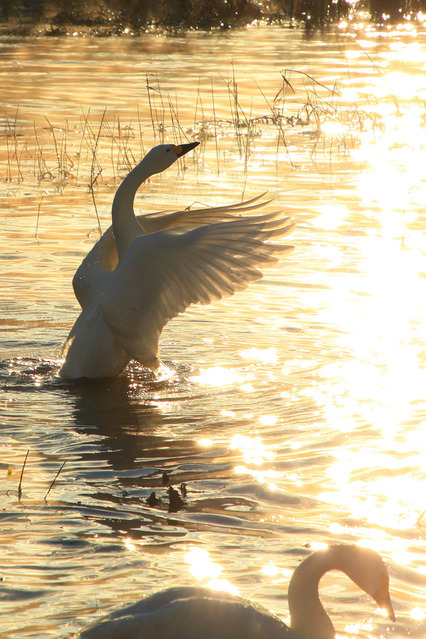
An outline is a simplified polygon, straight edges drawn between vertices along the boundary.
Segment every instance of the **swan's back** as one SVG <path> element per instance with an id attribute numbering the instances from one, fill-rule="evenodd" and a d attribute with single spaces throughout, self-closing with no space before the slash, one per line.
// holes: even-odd
<path id="1" fill-rule="evenodd" d="M 215 592 L 205 588 L 188 587 L 172 588 L 153 595 L 113 614 L 106 620 L 79 635 L 80 639 L 302 639 L 334 639 L 335 633 L 333 626 L 318 597 L 318 585 L 322 576 L 330 570 L 342 570 L 361 588 L 373 597 L 379 606 L 386 609 L 391 620 L 396 621 L 388 589 L 389 579 L 384 562 L 376 551 L 351 545 L 341 544 L 332 546 L 325 550 L 316 552 L 306 558 L 293 574 L 289 589 L 289 605 L 293 630 L 264 608 L 238 597 L 222 592 Z"/>
<path id="2" fill-rule="evenodd" d="M 156 594 L 111 616 L 108 620 L 82 633 L 78 639 L 285 639 L 298 637 L 286 625 L 262 607 L 253 605 L 241 598 L 224 593 L 214 592 L 206 588 L 174 588 Z"/>

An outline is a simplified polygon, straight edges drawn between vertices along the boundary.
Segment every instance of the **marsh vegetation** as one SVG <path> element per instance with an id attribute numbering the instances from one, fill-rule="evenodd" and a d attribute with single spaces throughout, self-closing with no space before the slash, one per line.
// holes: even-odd
<path id="1" fill-rule="evenodd" d="M 2 160 L 2 181 L 14 185 L 26 183 L 34 186 L 53 183 L 62 189 L 71 183 L 88 187 L 93 194 L 100 183 L 115 185 L 129 172 L 152 145 L 173 141 L 200 141 L 200 146 L 192 153 L 194 163 L 203 166 L 206 144 L 214 145 L 216 150 L 216 173 L 220 173 L 225 149 L 231 145 L 240 158 L 245 168 L 258 143 L 264 145 L 266 139 L 277 158 L 283 153 L 292 165 L 291 143 L 294 137 L 302 135 L 310 141 L 311 157 L 315 158 L 318 149 L 344 154 L 356 147 L 358 135 L 366 130 L 381 131 L 381 122 L 379 114 L 368 107 L 349 103 L 342 98 L 339 83 L 327 86 L 303 72 L 284 69 L 277 81 L 276 89 L 273 93 L 257 85 L 259 103 L 263 103 L 263 107 L 253 108 L 253 100 L 248 101 L 242 94 L 235 74 L 229 79 L 222 78 L 215 86 L 212 80 L 208 95 L 198 87 L 191 121 L 180 113 L 177 98 L 164 89 L 158 77 L 147 74 L 144 95 L 135 110 L 136 116 L 132 121 L 122 117 L 118 108 L 105 108 L 102 112 L 80 109 L 73 119 L 53 120 L 46 116 L 29 126 L 28 121 L 22 118 L 19 105 L 12 109 L 5 108 L 1 116 L 0 140 Z M 294 83 L 303 80 L 304 96 L 295 98 Z M 227 112 L 217 112 L 215 106 L 219 101 L 227 106 Z M 397 111 L 399 105 L 389 97 L 390 107 Z M 222 100 L 224 91 L 229 99 Z"/>

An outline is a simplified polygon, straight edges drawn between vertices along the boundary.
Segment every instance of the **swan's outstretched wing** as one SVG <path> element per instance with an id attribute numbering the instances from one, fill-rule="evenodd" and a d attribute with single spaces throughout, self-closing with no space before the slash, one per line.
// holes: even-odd
<path id="1" fill-rule="evenodd" d="M 262 277 L 261 268 L 277 260 L 277 255 L 289 250 L 291 246 L 272 243 L 268 241 L 284 235 L 292 228 L 290 218 L 281 218 L 277 212 L 262 216 L 237 218 L 227 222 L 204 225 L 189 231 L 185 228 L 168 230 L 137 237 L 120 263 L 102 297 L 101 306 L 106 320 L 122 348 L 134 358 L 144 364 L 154 368 L 158 365 L 158 339 L 165 324 L 193 303 L 207 304 L 245 288 L 252 281 Z"/>
<path id="2" fill-rule="evenodd" d="M 138 220 L 146 233 L 150 233 L 170 228 L 174 228 L 182 226 L 188 226 L 192 227 L 221 222 L 234 219 L 238 216 L 244 216 L 254 210 L 260 209 L 270 203 L 271 200 L 262 199 L 267 194 L 262 194 L 251 199 L 234 204 L 207 208 L 190 208 L 178 211 L 166 211 L 142 215 L 138 216 Z"/>
<path id="3" fill-rule="evenodd" d="M 98 297 L 101 293 L 118 263 L 118 255 L 114 236 L 112 226 L 110 226 L 92 248 L 83 260 L 77 270 L 73 278 L 73 287 L 75 295 L 81 306 L 83 308 Z"/>
<path id="4" fill-rule="evenodd" d="M 185 226 L 192 227 L 235 219 L 238 215 L 242 215 L 265 206 L 270 201 L 262 199 L 265 193 L 246 201 L 230 205 L 209 208 L 195 209 L 187 209 L 179 211 L 166 211 L 137 216 L 137 218 L 146 233 L 153 233 L 158 231 L 176 227 Z M 73 279 L 74 294 L 83 308 L 91 301 L 97 298 L 104 288 L 108 278 L 106 272 L 115 270 L 118 264 L 118 255 L 112 226 L 110 226 L 86 256 L 77 270 Z"/>

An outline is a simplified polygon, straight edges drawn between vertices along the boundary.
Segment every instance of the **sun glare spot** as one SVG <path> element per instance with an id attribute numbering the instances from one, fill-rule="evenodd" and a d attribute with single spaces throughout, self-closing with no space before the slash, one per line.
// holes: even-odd
<path id="1" fill-rule="evenodd" d="M 212 590 L 222 592 L 226 592 L 233 595 L 239 595 L 239 588 L 227 580 L 225 579 L 213 579 L 207 582 L 206 586 Z"/>
<path id="2" fill-rule="evenodd" d="M 211 439 L 207 438 L 203 438 L 198 440 L 198 444 L 203 447 L 208 447 L 212 446 L 214 442 Z"/>
<path id="3" fill-rule="evenodd" d="M 349 128 L 341 122 L 329 120 L 331 121 L 322 122 L 321 127 L 321 131 L 327 135 L 341 135 L 345 133 Z"/>
<path id="4" fill-rule="evenodd" d="M 131 551 L 135 551 L 136 549 L 136 547 L 132 541 L 132 539 L 128 537 L 124 539 L 124 545 L 125 549 Z"/>
<path id="5" fill-rule="evenodd" d="M 277 363 L 278 360 L 277 349 L 272 347 L 266 349 L 252 348 L 241 351 L 240 350 L 240 354 L 243 359 L 262 362 L 272 364 Z"/>
<path id="6" fill-rule="evenodd" d="M 374 83 L 371 87 L 375 92 L 378 97 L 384 97 L 390 94 L 401 97 L 401 99 L 408 100 L 419 97 L 420 98 L 424 97 L 424 91 L 426 91 L 426 78 L 420 74 L 418 75 L 412 75 L 408 73 L 396 71 L 385 74 L 376 78 Z M 399 55 L 397 52 L 395 55 Z"/>
<path id="7" fill-rule="evenodd" d="M 226 579 L 218 578 L 223 569 L 216 563 L 211 560 L 208 551 L 197 547 L 191 547 L 185 556 L 185 563 L 189 564 L 191 573 L 197 580 L 202 581 L 209 580 L 205 583 L 205 587 L 218 591 L 227 592 L 231 594 L 238 595 L 239 589 Z"/>
<path id="8" fill-rule="evenodd" d="M 326 550 L 328 548 L 328 544 L 324 542 L 317 541 L 314 541 L 310 542 L 310 548 L 314 551 L 322 550 Z"/>
<path id="9" fill-rule="evenodd" d="M 400 554 L 406 551 L 409 545 L 409 542 L 400 538 L 394 537 L 390 537 L 378 529 L 374 531 L 370 531 L 371 533 L 370 537 L 365 537 L 356 542 L 358 546 L 372 549 L 380 553 L 386 553 L 392 556 Z"/>
<path id="10" fill-rule="evenodd" d="M 246 373 L 240 373 L 233 369 L 218 366 L 200 370 L 199 374 L 190 378 L 190 380 L 200 384 L 201 385 L 214 386 L 218 387 L 232 385 L 240 385 L 244 389 L 244 384 L 247 386 L 246 382 L 253 378 L 253 375 Z"/>
<path id="11" fill-rule="evenodd" d="M 347 216 L 348 212 L 347 208 L 341 205 L 324 204 L 324 205 L 318 207 L 319 214 L 316 219 L 317 224 L 322 228 L 327 230 L 334 230 L 340 227 Z"/>
<path id="12" fill-rule="evenodd" d="M 281 568 L 277 566 L 272 562 L 270 562 L 263 566 L 260 571 L 263 575 L 269 577 L 274 578 L 279 577 L 283 577 L 287 579 L 290 579 L 293 573 L 292 569 Z"/>
<path id="13" fill-rule="evenodd" d="M 276 485 L 268 480 L 280 477 L 280 474 L 276 471 L 271 469 L 266 471 L 251 469 L 243 465 L 239 465 L 234 468 L 235 473 L 239 475 L 248 475 L 252 477 L 257 481 L 262 484 L 267 484 L 271 490 L 276 490 Z"/>
<path id="14" fill-rule="evenodd" d="M 348 49 L 345 53 L 345 57 L 348 59 L 357 60 L 364 57 L 365 53 L 361 50 L 354 50 Z"/>
<path id="15" fill-rule="evenodd" d="M 406 463 L 405 458 L 399 459 L 386 452 L 370 450 L 366 448 L 362 452 L 361 458 L 358 450 L 349 449 L 340 451 L 338 460 L 330 465 L 327 474 L 334 486 L 334 490 L 325 490 L 319 497 L 330 503 L 343 504 L 350 510 L 352 516 L 359 517 L 371 524 L 386 526 L 402 530 L 412 529 L 416 525 L 423 503 L 424 489 L 420 480 L 405 473 Z M 395 557 L 398 561 L 406 562 L 405 548 L 398 548 Z"/>
<path id="16" fill-rule="evenodd" d="M 417 607 L 413 609 L 412 609 L 410 613 L 410 617 L 415 620 L 419 622 L 422 622 L 426 617 L 426 610 Z"/>
<path id="17" fill-rule="evenodd" d="M 259 421 L 265 426 L 274 426 L 278 421 L 278 417 L 277 417 L 273 415 L 265 415 L 260 417 L 259 416 Z"/>
<path id="18" fill-rule="evenodd" d="M 268 565 L 263 566 L 261 570 L 262 574 L 273 577 L 277 576 L 280 572 L 280 569 L 275 565 L 271 563 L 267 564 Z"/>
<path id="19" fill-rule="evenodd" d="M 371 622 L 353 622 L 345 625 L 345 632 L 353 636 L 353 635 L 365 637 L 364 633 L 369 631 L 373 631 L 374 627 Z M 338 639 L 339 635 L 336 635 L 336 639 Z M 344 639 L 347 639 L 346 634 Z"/>
<path id="20" fill-rule="evenodd" d="M 191 572 L 197 580 L 212 579 L 216 579 L 222 571 L 222 568 L 211 560 L 208 551 L 202 549 L 197 547 L 193 547 L 185 554 L 185 563 L 189 564 Z"/>
<path id="21" fill-rule="evenodd" d="M 252 392 L 255 390 L 253 385 L 248 383 L 241 385 L 241 390 L 248 393 Z"/>
<path id="22" fill-rule="evenodd" d="M 348 529 L 336 522 L 333 522 L 329 527 L 328 529 L 331 534 L 338 535 L 340 536 L 348 532 Z"/>
<path id="23" fill-rule="evenodd" d="M 259 437 L 251 437 L 244 435 L 237 434 L 232 437 L 230 444 L 230 450 L 239 450 L 242 452 L 244 461 L 249 464 L 261 465 L 266 461 L 272 460 L 275 456 L 274 452 L 266 449 L 266 448 Z"/>
<path id="24" fill-rule="evenodd" d="M 234 411 L 228 410 L 222 410 L 221 413 L 222 416 L 227 417 L 232 417 L 232 418 L 236 417 L 236 413 Z"/>

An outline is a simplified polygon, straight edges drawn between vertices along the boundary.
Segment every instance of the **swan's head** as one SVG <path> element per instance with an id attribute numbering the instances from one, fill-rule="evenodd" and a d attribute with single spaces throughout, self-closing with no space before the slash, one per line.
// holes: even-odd
<path id="1" fill-rule="evenodd" d="M 159 173 L 170 167 L 177 159 L 190 151 L 200 144 L 198 141 L 197 142 L 187 143 L 178 145 L 166 144 L 159 145 L 151 149 L 142 162 L 149 165 L 150 174 Z"/>
<path id="2" fill-rule="evenodd" d="M 380 608 L 385 610 L 392 621 L 395 621 L 395 616 L 389 592 L 389 578 L 387 570 L 383 560 L 377 552 L 371 549 L 362 547 L 355 545 L 336 545 L 330 547 L 328 551 L 334 555 L 334 559 L 338 567 L 350 577 L 357 585 L 374 599 Z"/>

